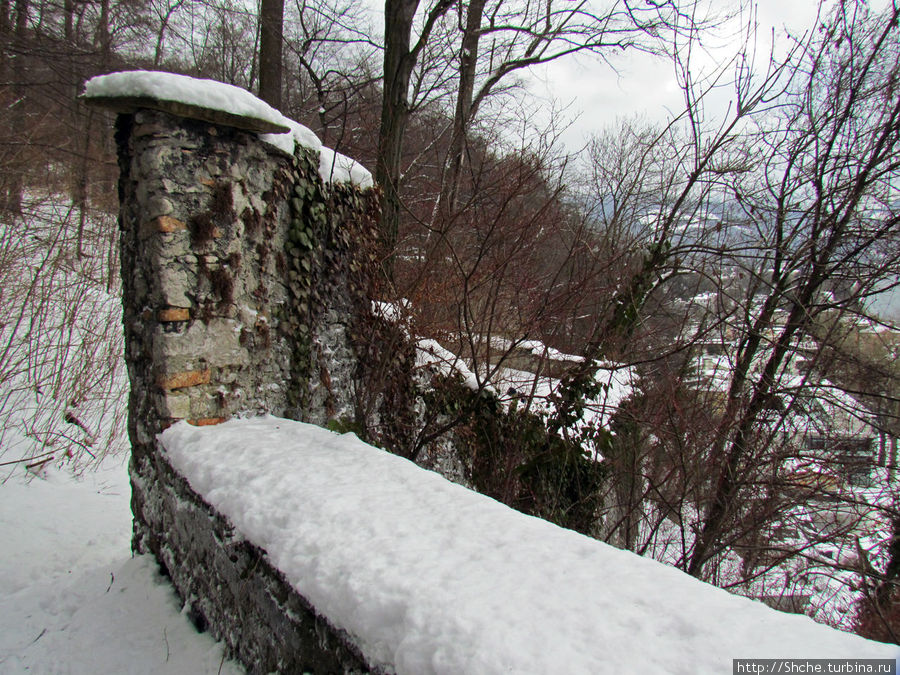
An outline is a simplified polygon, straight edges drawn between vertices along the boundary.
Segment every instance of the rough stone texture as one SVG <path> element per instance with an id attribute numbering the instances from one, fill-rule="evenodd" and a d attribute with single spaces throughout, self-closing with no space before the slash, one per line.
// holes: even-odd
<path id="1" fill-rule="evenodd" d="M 317 305 L 303 336 L 290 334 L 284 317 L 298 315 L 296 279 L 289 279 L 286 256 L 291 221 L 298 222 L 289 200 L 295 180 L 320 180 L 314 164 L 286 156 L 245 131 L 140 108 L 118 117 L 120 224 L 126 362 L 131 383 L 129 407 L 135 551 L 153 553 L 167 571 L 198 625 L 209 628 L 251 672 L 364 672 L 365 665 L 341 633 L 330 628 L 269 564 L 263 552 L 237 536 L 226 520 L 202 501 L 166 462 L 155 442 L 156 435 L 178 419 L 197 425 L 217 424 L 236 414 L 269 413 L 323 424 L 333 417 L 351 414 L 360 368 L 349 335 L 352 314 L 360 299 L 353 299 L 344 261 L 347 247 L 319 251 L 337 278 L 312 275 Z M 322 195 L 354 187 L 320 189 Z M 306 349 L 297 349 L 298 340 L 305 340 Z M 331 232 L 322 241 L 337 241 Z"/>
<path id="2" fill-rule="evenodd" d="M 138 455 L 161 429 L 177 419 L 225 418 L 242 411 L 285 413 L 284 392 L 266 385 L 287 380 L 290 370 L 289 345 L 276 337 L 278 322 L 272 311 L 286 300 L 286 291 L 272 254 L 263 260 L 260 252 L 279 247 L 278 229 L 286 218 L 287 206 L 274 200 L 261 202 L 263 213 L 234 209 L 234 194 L 270 194 L 277 182 L 286 180 L 291 165 L 289 159 L 269 149 L 252 134 L 144 110 L 119 117 L 120 189 L 126 355 L 132 386 L 132 438 Z M 177 399 L 156 395 L 174 389 L 184 395 Z M 244 224 L 252 220 L 262 225 L 249 233 Z"/>
<path id="3" fill-rule="evenodd" d="M 171 374 L 161 375 L 157 382 L 157 386 L 163 390 L 172 390 L 198 386 L 210 383 L 210 369 L 196 370 Z"/>
<path id="4" fill-rule="evenodd" d="M 202 120 L 219 125 L 227 125 L 235 128 L 262 133 L 283 133 L 289 131 L 288 127 L 266 120 L 240 115 L 184 103 L 179 101 L 169 101 L 140 96 L 127 97 L 123 96 L 114 97 L 90 97 L 83 99 L 87 104 L 99 107 L 104 107 L 122 113 L 132 113 L 142 110 L 156 110 L 183 117 Z"/>
<path id="5" fill-rule="evenodd" d="M 288 192 L 300 169 L 297 162 L 262 142 L 254 134 L 147 110 L 119 117 L 121 229 L 125 306 L 126 354 L 132 385 L 136 452 L 174 420 L 227 418 L 238 413 L 269 413 L 323 424 L 335 417 L 353 416 L 354 379 L 360 369 L 348 335 L 355 306 L 339 263 L 332 265 L 338 272 L 317 290 L 317 307 L 307 337 L 288 334 L 282 327 L 284 313 L 294 311 L 285 264 L 291 213 Z M 295 364 L 294 343 L 299 339 L 309 340 L 308 364 Z M 291 387 L 304 393 L 302 407 L 288 401 Z M 177 400 L 154 395 L 174 390 L 185 394 Z M 307 375 L 304 382 L 293 381 L 299 371 Z"/>
<path id="6" fill-rule="evenodd" d="M 355 381 L 356 357 L 350 345 L 348 320 L 351 315 L 348 309 L 340 310 L 333 307 L 326 311 L 318 323 L 319 329 L 313 339 L 312 365 L 319 377 L 310 379 L 309 402 L 305 414 L 300 416 L 304 421 L 324 426 L 330 419 L 339 419 L 352 418 L 354 414 L 354 390 L 344 387 L 341 383 Z"/>
<path id="7" fill-rule="evenodd" d="M 192 491 L 188 483 L 168 463 L 160 449 L 134 461 L 132 468 L 133 495 L 132 506 L 135 516 L 135 536 L 143 549 L 153 551 L 185 603 L 189 615 L 196 624 L 227 643 L 230 655 L 245 664 L 251 673 L 359 673 L 372 672 L 346 635 L 332 626 L 311 607 L 267 560 L 265 552 L 239 536 L 229 522 Z"/>

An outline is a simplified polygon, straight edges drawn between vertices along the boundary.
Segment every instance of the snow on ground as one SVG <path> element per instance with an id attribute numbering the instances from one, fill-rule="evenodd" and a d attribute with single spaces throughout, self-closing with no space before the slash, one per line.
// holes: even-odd
<path id="1" fill-rule="evenodd" d="M 637 376 L 633 368 L 605 362 L 597 369 L 594 378 L 601 385 L 598 396 L 586 399 L 582 417 L 570 428 L 577 435 L 583 428 L 607 428 L 618 407 L 633 391 Z M 504 405 L 519 404 L 527 405 L 531 411 L 547 417 L 555 412 L 554 396 L 558 393 L 561 381 L 547 375 L 535 375 L 529 372 L 503 367 L 493 369 L 490 381 Z M 604 460 L 601 451 L 591 443 L 584 442 L 583 449 L 596 461 Z"/>
<path id="2" fill-rule="evenodd" d="M 445 348 L 437 341 L 433 339 L 419 339 L 416 343 L 416 368 L 434 367 L 443 375 L 459 374 L 468 388 L 474 391 L 479 390 L 479 381 L 475 374 L 469 369 L 464 360 Z M 488 390 L 493 391 L 489 386 L 485 386 Z"/>
<path id="3" fill-rule="evenodd" d="M 103 452 L 118 452 L 126 449 L 125 418 L 128 384 L 122 354 L 121 303 L 116 280 L 109 280 L 103 233 L 115 233 L 115 217 L 89 211 L 84 223 L 68 197 L 27 191 L 23 203 L 23 216 L 14 223 L 0 222 L 0 438 L 0 462 L 39 457 L 45 459 L 69 457 L 80 467 L 93 463 Z M 95 252 L 89 256 L 78 256 L 81 229 L 86 248 Z M 0 482 L 10 474 L 10 465 L 0 466 Z"/>
<path id="4" fill-rule="evenodd" d="M 180 422 L 161 436 L 171 460 L 197 491 L 233 521 L 239 531 L 267 551 L 274 565 L 333 623 L 349 632 L 372 663 L 393 664 L 399 673 L 729 673 L 733 658 L 897 658 L 899 649 L 829 629 L 801 616 L 783 614 L 698 581 L 674 569 L 524 515 L 419 468 L 405 460 L 362 443 L 353 434 L 339 435 L 310 425 L 269 417 L 230 421 L 214 427 L 196 428 Z"/>
<path id="5" fill-rule="evenodd" d="M 471 370 L 465 360 L 444 347 L 436 340 L 423 338 L 416 341 L 416 364 L 417 368 L 434 367 L 443 375 L 458 374 L 470 390 L 476 391 L 481 387 L 496 394 L 502 403 L 509 405 L 513 402 L 523 402 L 534 412 L 546 416 L 554 412 L 553 398 L 562 382 L 557 378 L 502 366 L 482 365 L 477 374 Z M 601 386 L 600 395 L 586 401 L 584 416 L 576 425 L 607 427 L 620 403 L 632 393 L 637 376 L 633 368 L 611 363 L 600 363 L 594 378 Z M 582 357 L 563 354 L 536 341 L 523 342 L 533 354 L 561 362 L 578 362 Z M 512 343 L 502 338 L 492 338 L 492 346 L 509 349 Z M 589 452 L 598 460 L 602 458 L 595 448 L 588 448 Z M 380 306 L 377 310 L 384 317 L 394 316 Z"/>
<path id="6" fill-rule="evenodd" d="M 109 456 L 97 470 L 75 479 L 66 469 L 50 468 L 37 477 L 20 472 L 0 486 L 0 537 L 3 553 L 0 557 L 0 673 L 59 673 L 92 675 L 112 673 L 189 675 L 220 672 L 236 675 L 242 671 L 229 661 L 222 662 L 223 650 L 209 635 L 200 635 L 181 612 L 180 603 L 151 556 L 130 557 L 131 518 L 130 491 L 124 458 Z"/>
<path id="7" fill-rule="evenodd" d="M 600 364 L 595 375 L 595 381 L 601 385 L 601 391 L 597 397 L 586 400 L 585 405 L 586 413 L 580 423 L 603 427 L 607 427 L 613 414 L 624 399 L 632 394 L 637 376 L 633 368 L 614 364 Z M 507 402 L 512 398 L 530 398 L 533 393 L 535 409 L 546 414 L 553 412 L 552 396 L 557 393 L 561 383 L 559 379 L 544 375 L 536 377 L 533 373 L 509 368 L 501 367 L 494 372 L 491 382 L 498 391 L 503 392 L 500 399 Z M 510 388 L 515 391 L 510 395 Z"/>
<path id="8" fill-rule="evenodd" d="M 519 348 L 529 351 L 535 356 L 549 359 L 555 361 L 580 363 L 584 361 L 584 356 L 567 354 L 556 349 L 545 345 L 542 342 L 534 340 L 525 340 L 518 343 Z"/>

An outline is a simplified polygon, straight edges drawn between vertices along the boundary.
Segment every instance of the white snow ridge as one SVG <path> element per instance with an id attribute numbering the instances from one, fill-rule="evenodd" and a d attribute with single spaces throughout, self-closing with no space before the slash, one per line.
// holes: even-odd
<path id="1" fill-rule="evenodd" d="M 374 184 L 371 173 L 356 161 L 322 145 L 320 139 L 308 128 L 285 116 L 251 93 L 239 87 L 212 80 L 158 71 L 133 70 L 112 73 L 95 77 L 87 81 L 82 95 L 86 99 L 147 99 L 178 103 L 203 109 L 223 112 L 237 117 L 260 121 L 287 130 L 283 133 L 259 133 L 260 139 L 291 156 L 297 147 L 305 147 L 319 153 L 319 173 L 325 183 L 348 183 L 362 189 L 371 188 Z"/>
<path id="2" fill-rule="evenodd" d="M 314 426 L 272 417 L 228 421 L 218 426 L 198 428 L 181 422 L 160 435 L 170 460 L 197 492 L 229 519 L 246 538 L 266 551 L 271 561 L 320 613 L 350 634 L 370 663 L 394 672 L 421 675 L 429 673 L 730 673 L 733 658 L 896 658 L 897 647 L 870 641 L 820 625 L 806 617 L 784 614 L 696 580 L 672 568 L 515 511 L 491 499 L 454 484 L 399 457 L 364 444 L 352 434 L 340 435 Z"/>

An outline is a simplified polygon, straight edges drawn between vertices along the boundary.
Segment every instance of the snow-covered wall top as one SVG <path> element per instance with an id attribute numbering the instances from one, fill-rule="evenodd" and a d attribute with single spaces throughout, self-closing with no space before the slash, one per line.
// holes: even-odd
<path id="1" fill-rule="evenodd" d="M 288 118 L 249 92 L 241 88 L 212 80 L 195 78 L 166 72 L 136 70 L 118 72 L 95 77 L 86 82 L 82 96 L 87 102 L 125 112 L 146 108 L 260 133 L 260 138 L 292 156 L 297 146 L 320 152 L 320 175 L 325 182 L 349 183 L 362 188 L 373 187 L 372 174 L 355 161 L 323 146 L 317 136 L 309 129 Z"/>
<path id="2" fill-rule="evenodd" d="M 160 436 L 169 460 L 199 494 L 234 524 L 238 532 L 266 551 L 273 565 L 335 626 L 348 633 L 371 665 L 396 673 L 716 673 L 731 672 L 733 658 L 897 658 L 897 648 L 830 629 L 802 616 L 785 614 L 698 581 L 674 569 L 517 512 L 361 441 L 351 434 L 339 435 L 310 425 L 271 417 L 239 420 L 203 430 L 180 423 Z"/>

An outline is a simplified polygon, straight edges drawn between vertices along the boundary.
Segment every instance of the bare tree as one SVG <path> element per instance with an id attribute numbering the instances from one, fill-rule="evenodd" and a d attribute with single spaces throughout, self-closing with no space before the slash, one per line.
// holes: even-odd
<path id="1" fill-rule="evenodd" d="M 385 0 L 384 60 L 383 75 L 383 98 L 375 178 L 384 191 L 382 207 L 381 244 L 386 254 L 392 256 L 398 238 L 400 211 L 400 198 L 401 152 L 404 133 L 409 115 L 409 92 L 410 78 L 420 54 L 428 42 L 436 23 L 453 5 L 456 0 L 439 0 L 429 9 L 416 42 L 412 42 L 412 33 L 419 0 Z M 392 265 L 388 257 L 384 267 L 386 277 L 393 278 Z"/>
<path id="2" fill-rule="evenodd" d="M 593 148 L 599 199 L 595 211 L 622 263 L 618 287 L 597 314 L 584 366 L 574 371 L 560 396 L 555 424 L 564 434 L 581 415 L 585 393 L 591 390 L 597 355 L 634 362 L 642 373 L 641 395 L 621 410 L 615 442 L 602 451 L 612 468 L 606 533 L 613 541 L 679 565 L 691 574 L 749 593 L 761 593 L 771 578 L 807 593 L 814 577 L 838 580 L 846 597 L 855 576 L 880 584 L 890 533 L 873 531 L 849 564 L 846 552 L 824 560 L 821 545 L 852 546 L 865 513 L 884 528 L 897 516 L 890 484 L 863 494 L 847 483 L 852 472 L 855 427 L 892 434 L 886 419 L 898 399 L 896 389 L 872 377 L 869 391 L 849 363 L 863 364 L 848 345 L 847 333 L 880 321 L 869 313 L 868 299 L 895 284 L 900 263 L 896 193 L 900 104 L 895 93 L 900 64 L 896 4 L 883 15 L 872 15 L 862 3 L 840 3 L 788 55 L 759 78 L 743 60 L 736 60 L 736 94 L 729 116 L 712 126 L 703 117 L 706 92 L 687 61 L 678 61 L 688 105 L 682 121 L 657 132 L 630 124 Z M 884 371 L 891 358 L 887 349 L 866 372 Z M 800 536 L 784 534 L 804 525 L 814 525 Z"/>
<path id="3" fill-rule="evenodd" d="M 525 4 L 479 1 L 467 3 L 463 20 L 463 6 L 459 7 L 458 29 L 460 33 L 456 101 L 447 160 L 448 173 L 441 199 L 453 203 L 461 168 L 467 131 L 484 101 L 506 80 L 518 71 L 582 52 L 590 52 L 604 56 L 609 52 L 630 49 L 661 53 L 672 36 L 690 30 L 699 31 L 715 22 L 705 17 L 698 19 L 699 2 L 654 4 L 635 7 L 626 2 L 615 4 L 606 11 L 598 14 L 585 2 L 560 4 Z M 485 53 L 480 53 L 480 47 L 486 43 Z"/>
<path id="4" fill-rule="evenodd" d="M 165 35 L 174 16 L 181 8 L 186 0 L 167 0 L 162 4 L 157 6 L 154 2 L 153 8 L 157 15 L 158 25 L 155 32 L 155 46 L 153 56 L 153 62 L 154 68 L 158 68 L 162 64 L 164 56 Z"/>
<path id="5" fill-rule="evenodd" d="M 454 110 L 444 164 L 446 172 L 435 213 L 444 223 L 451 220 L 462 165 L 467 132 L 485 100 L 516 72 L 586 50 L 601 54 L 608 50 L 636 47 L 650 51 L 663 49 L 661 39 L 671 33 L 697 29 L 708 20 L 698 18 L 697 2 L 649 4 L 638 9 L 621 1 L 602 13 L 594 13 L 585 2 L 561 4 L 498 1 L 457 3 L 438 1 L 424 19 L 418 43 L 410 48 L 410 33 L 418 3 L 386 3 L 385 94 L 379 148 L 379 169 L 375 175 L 385 191 L 383 220 L 384 242 L 392 247 L 396 243 L 400 217 L 401 135 L 410 107 L 410 76 L 416 66 L 431 79 L 417 82 L 412 98 L 427 97 L 436 91 L 452 93 Z M 431 36 L 441 40 L 437 64 L 422 62 Z M 457 9 L 455 26 L 440 21 L 454 5 Z M 447 70 L 447 51 L 454 55 Z"/>
<path id="6" fill-rule="evenodd" d="M 900 8 L 894 7 L 883 17 L 869 18 L 864 6 L 845 4 L 824 25 L 826 38 L 811 44 L 805 55 L 806 78 L 786 106 L 779 125 L 761 130 L 760 139 L 768 156 L 761 182 L 739 181 L 733 187 L 747 205 L 747 216 L 765 238 L 766 246 L 759 269 L 766 287 L 760 311 L 740 345 L 717 442 L 710 452 L 717 469 L 711 501 L 706 511 L 688 571 L 698 576 L 716 548 L 734 508 L 737 482 L 754 430 L 778 386 L 778 379 L 796 353 L 797 342 L 809 334 L 812 320 L 826 308 L 853 308 L 854 297 L 822 299 L 825 291 L 844 280 L 871 289 L 882 277 L 897 274 L 898 252 L 885 255 L 884 243 L 896 241 L 900 220 L 890 200 L 890 184 L 900 166 L 900 100 L 894 94 L 900 71 L 900 52 L 896 47 Z M 758 375 L 751 376 L 754 362 L 762 355 L 763 363 Z M 773 322 L 777 310 L 784 312 L 784 321 Z M 767 338 L 766 330 L 775 326 L 774 336 Z"/>
<path id="7" fill-rule="evenodd" d="M 298 0 L 289 6 L 288 28 L 285 38 L 289 71 L 297 73 L 289 89 L 291 95 L 286 105 L 292 117 L 311 125 L 326 145 L 365 161 L 375 156 L 375 146 L 365 125 L 372 125 L 378 114 L 370 112 L 374 90 L 379 78 L 373 74 L 370 65 L 381 46 L 373 40 L 363 12 L 357 4 L 340 0 L 333 3 Z"/>

